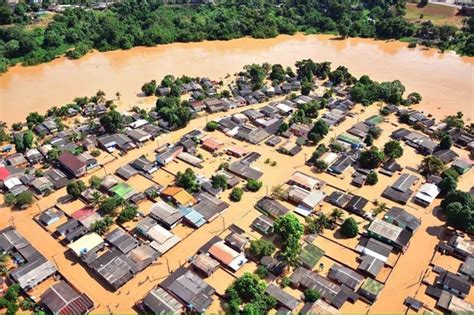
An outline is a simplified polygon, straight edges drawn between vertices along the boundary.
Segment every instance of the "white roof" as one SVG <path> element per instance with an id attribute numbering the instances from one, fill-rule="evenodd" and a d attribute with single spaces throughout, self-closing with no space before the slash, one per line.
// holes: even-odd
<path id="1" fill-rule="evenodd" d="M 103 243 L 103 240 L 101 236 L 96 233 L 90 233 L 80 238 L 67 246 L 79 257 L 84 254 Z"/>
<path id="2" fill-rule="evenodd" d="M 147 124 L 148 124 L 148 121 L 144 119 L 140 119 L 138 120 L 133 122 L 129 124 L 130 126 L 131 127 L 135 129 L 136 128 L 138 128 Z"/>
<path id="3" fill-rule="evenodd" d="M 415 196 L 416 199 L 419 199 L 427 202 L 430 203 L 439 195 L 440 191 L 440 190 L 437 185 L 436 185 L 432 183 L 424 183 L 419 189 L 416 195 Z"/>
<path id="4" fill-rule="evenodd" d="M 338 154 L 334 152 L 326 152 L 321 156 L 319 160 L 321 160 L 328 164 L 329 166 L 333 163 L 339 158 L 339 154 Z"/>
<path id="5" fill-rule="evenodd" d="M 4 184 L 7 189 L 10 190 L 16 186 L 21 185 L 22 185 L 21 181 L 16 177 L 12 177 L 4 181 Z"/>
<path id="6" fill-rule="evenodd" d="M 285 104 L 280 103 L 275 106 L 275 107 L 281 111 L 287 113 L 288 113 L 294 110 L 294 108 L 289 106 Z"/>
<path id="7" fill-rule="evenodd" d="M 312 191 L 303 199 L 301 203 L 309 208 L 313 209 L 325 198 L 325 194 L 322 192 L 318 190 L 313 190 L 315 191 Z"/>

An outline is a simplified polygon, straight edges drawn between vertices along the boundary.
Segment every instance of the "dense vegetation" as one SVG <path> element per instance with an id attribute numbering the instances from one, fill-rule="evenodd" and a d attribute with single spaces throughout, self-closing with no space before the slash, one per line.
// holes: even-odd
<path id="1" fill-rule="evenodd" d="M 220 1 L 218 5 L 184 6 L 163 6 L 161 0 L 126 0 L 113 6 L 110 10 L 100 11 L 77 9 L 68 9 L 63 13 L 54 16 L 54 20 L 47 27 L 37 28 L 25 27 L 21 23 L 28 23 L 29 7 L 22 5 L 16 8 L 14 12 L 4 5 L 0 5 L 0 24 L 20 23 L 14 26 L 0 29 L 0 71 L 6 71 L 8 66 L 20 62 L 26 65 L 31 65 L 49 61 L 64 53 L 71 58 L 79 58 L 92 49 L 103 51 L 129 48 L 140 45 L 151 46 L 175 42 L 184 42 L 208 40 L 225 40 L 249 36 L 260 38 L 274 37 L 280 34 L 292 34 L 298 31 L 309 33 L 338 33 L 343 37 L 352 36 L 385 39 L 404 39 L 430 46 L 436 46 L 442 49 L 454 49 L 462 54 L 474 55 L 474 18 L 470 17 L 462 31 L 450 26 L 435 26 L 429 21 L 417 25 L 404 21 L 405 0 L 360 1 L 356 0 L 315 0 L 284 2 L 243 0 L 233 1 Z"/>

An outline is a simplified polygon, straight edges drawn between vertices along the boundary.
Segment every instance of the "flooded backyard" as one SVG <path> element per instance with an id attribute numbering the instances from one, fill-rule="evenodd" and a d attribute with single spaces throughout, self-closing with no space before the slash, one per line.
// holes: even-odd
<path id="1" fill-rule="evenodd" d="M 311 58 L 316 61 L 331 61 L 335 66 L 344 65 L 357 77 L 366 74 L 379 81 L 400 79 L 407 88 L 407 92 L 416 91 L 422 94 L 424 100 L 418 107 L 439 117 L 462 110 L 467 118 L 474 118 L 473 75 L 474 58 L 461 57 L 451 52 L 440 54 L 435 50 L 408 49 L 406 43 L 376 41 L 368 39 L 356 39 L 338 40 L 328 35 L 294 35 L 262 40 L 246 38 L 229 41 L 218 41 L 194 43 L 177 43 L 150 48 L 140 47 L 125 51 L 117 51 L 104 53 L 94 52 L 79 60 L 59 59 L 49 63 L 31 67 L 14 67 L 0 77 L 0 119 L 9 123 L 20 121 L 31 111 L 44 112 L 52 106 L 60 106 L 72 101 L 73 97 L 90 95 L 102 88 L 112 99 L 117 91 L 121 93 L 120 105 L 124 108 L 154 101 L 139 96 L 140 88 L 143 83 L 152 79 L 160 80 L 166 74 L 198 76 L 207 76 L 217 80 L 240 70 L 246 64 L 267 62 L 293 66 L 295 61 L 305 58 Z"/>

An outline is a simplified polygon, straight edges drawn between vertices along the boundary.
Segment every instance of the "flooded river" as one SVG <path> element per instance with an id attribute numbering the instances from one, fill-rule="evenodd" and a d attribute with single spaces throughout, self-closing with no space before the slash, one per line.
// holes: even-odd
<path id="1" fill-rule="evenodd" d="M 104 53 L 94 52 L 79 60 L 70 60 L 62 58 L 46 64 L 32 67 L 15 67 L 5 74 L 0 76 L 0 120 L 10 123 L 22 120 L 31 111 L 44 112 L 52 106 L 59 106 L 70 102 L 74 97 L 90 95 L 101 89 L 105 91 L 111 99 L 117 91 L 121 93 L 121 105 L 127 108 L 145 101 L 138 94 L 143 83 L 152 79 L 160 80 L 166 74 L 198 76 L 207 76 L 215 80 L 238 71 L 246 64 L 268 62 L 292 66 L 297 59 L 310 58 L 316 61 L 330 61 L 335 65 L 344 65 L 356 76 L 367 74 L 379 81 L 400 79 L 407 88 L 407 92 L 416 91 L 422 94 L 424 102 L 418 107 L 439 117 L 462 110 L 467 118 L 474 118 L 473 71 L 474 58 L 461 57 L 451 52 L 440 54 L 434 50 L 408 49 L 406 43 L 376 41 L 368 39 L 358 39 L 336 40 L 326 35 L 295 35 L 262 40 L 245 38 L 237 40 L 193 43 L 177 43 L 150 48 L 140 47 L 125 51 L 117 51 Z"/>

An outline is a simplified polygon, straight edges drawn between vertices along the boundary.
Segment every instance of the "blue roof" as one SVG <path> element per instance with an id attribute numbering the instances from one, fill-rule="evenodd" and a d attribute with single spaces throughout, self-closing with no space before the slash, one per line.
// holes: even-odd
<path id="1" fill-rule="evenodd" d="M 198 228 L 205 224 L 207 222 L 206 221 L 202 214 L 201 214 L 192 208 L 190 207 L 182 207 L 179 209 L 183 214 L 185 219 L 195 227 Z"/>

